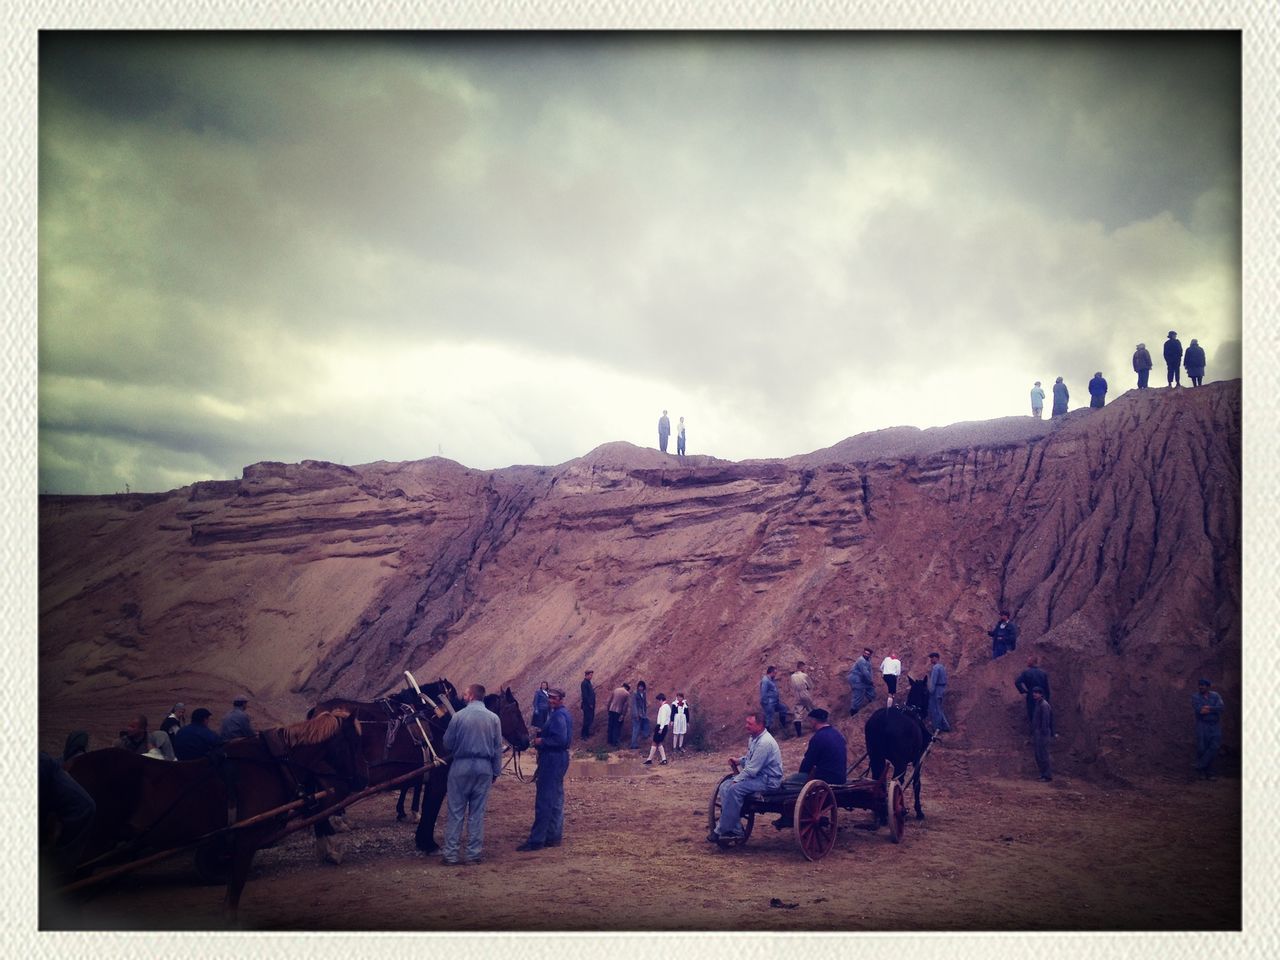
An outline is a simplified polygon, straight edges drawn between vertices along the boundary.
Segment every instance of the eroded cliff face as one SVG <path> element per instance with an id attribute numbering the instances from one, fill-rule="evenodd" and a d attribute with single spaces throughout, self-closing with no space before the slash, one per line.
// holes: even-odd
<path id="1" fill-rule="evenodd" d="M 752 704 L 764 666 L 806 660 L 822 701 L 843 715 L 849 699 L 844 675 L 863 644 L 901 656 L 906 670 L 920 676 L 935 648 L 951 673 L 949 715 L 975 762 L 1006 770 L 1024 759 L 1013 678 L 1036 652 L 1051 673 L 1064 769 L 1088 776 L 1183 772 L 1191 729 L 1190 694 L 1199 675 L 1212 676 L 1233 708 L 1239 704 L 1241 562 L 1240 387 L 1235 381 L 1194 390 L 1127 392 L 1102 411 L 1081 410 L 1054 422 L 1015 418 L 924 431 L 895 427 L 784 461 L 734 463 L 693 456 L 684 465 L 656 451 L 615 442 L 558 467 L 473 471 L 443 459 L 349 467 L 314 462 L 253 465 L 240 480 L 200 484 L 164 495 L 41 499 L 40 738 L 54 746 L 75 726 L 112 733 L 132 711 L 162 715 L 175 699 L 221 711 L 243 690 L 264 721 L 292 721 L 324 695 L 374 696 L 399 686 L 402 671 L 513 686 L 524 700 L 543 678 L 568 686 L 573 709 L 583 669 L 593 667 L 602 705 L 615 684 L 644 677 L 652 693 L 689 693 L 711 740 L 739 739 L 739 708 Z M 1001 604 L 1011 608 L 1022 632 L 1017 653 L 993 663 L 987 633 Z"/>

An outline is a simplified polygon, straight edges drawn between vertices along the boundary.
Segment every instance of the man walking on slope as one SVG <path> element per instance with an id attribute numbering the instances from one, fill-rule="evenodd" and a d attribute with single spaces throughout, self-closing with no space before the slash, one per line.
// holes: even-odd
<path id="1" fill-rule="evenodd" d="M 1018 633 L 1016 626 L 1010 621 L 1010 613 L 1006 610 L 1001 610 L 999 617 L 999 622 L 988 634 L 992 639 L 992 660 L 996 659 L 1016 649 L 1016 645 Z"/>
<path id="2" fill-rule="evenodd" d="M 851 697 L 850 716 L 856 715 L 862 707 L 873 701 L 875 697 L 873 677 L 871 668 L 872 648 L 868 647 L 863 650 L 862 654 L 854 664 L 848 677 L 848 682 L 851 688 Z"/>
<path id="3" fill-rule="evenodd" d="M 927 687 L 929 694 L 929 714 L 935 733 L 943 733 L 950 732 L 951 728 L 943 712 L 942 702 L 946 691 L 947 675 L 944 667 L 940 662 L 940 655 L 937 651 L 929 654 L 930 666 L 927 678 Z"/>
<path id="4" fill-rule="evenodd" d="M 802 723 L 800 719 L 801 714 L 807 716 L 814 708 L 812 697 L 812 683 L 804 671 L 805 661 L 797 661 L 796 668 L 791 674 L 790 679 L 793 694 L 797 704 L 796 711 L 793 715 L 793 719 L 796 737 L 802 736 Z"/>
<path id="5" fill-rule="evenodd" d="M 781 701 L 775 678 L 776 674 L 776 666 L 769 665 L 759 684 L 760 703 L 765 730 L 772 728 L 773 716 L 777 715 L 785 730 L 788 712 L 786 706 Z"/>
<path id="6" fill-rule="evenodd" d="M 467 821 L 468 839 L 466 858 L 468 865 L 481 863 L 483 855 L 484 820 L 488 792 L 501 774 L 502 740 L 498 715 L 486 708 L 484 703 L 485 687 L 472 683 L 464 693 L 465 707 L 453 716 L 444 734 L 443 745 L 452 755 L 447 782 L 447 822 L 441 860 L 446 865 L 457 865 L 464 817 Z"/>

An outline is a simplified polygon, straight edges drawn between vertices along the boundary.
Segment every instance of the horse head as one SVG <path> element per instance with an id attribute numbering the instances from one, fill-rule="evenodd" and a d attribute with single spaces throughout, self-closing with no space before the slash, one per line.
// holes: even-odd
<path id="1" fill-rule="evenodd" d="M 520 705 L 508 687 L 504 688 L 502 694 L 488 694 L 484 699 L 485 706 L 499 717 L 502 737 L 519 753 L 529 748 L 530 742 L 527 727 L 521 714 Z"/>
<path id="2" fill-rule="evenodd" d="M 348 710 L 335 709 L 330 713 L 338 722 L 337 731 L 324 741 L 325 749 L 324 756 L 339 778 L 346 780 L 356 792 L 363 789 L 369 784 L 369 767 L 362 741 L 363 732 L 361 723 L 355 714 Z"/>
<path id="3" fill-rule="evenodd" d="M 927 678 L 916 679 L 911 677 L 908 672 L 907 677 L 910 687 L 906 703 L 906 709 L 922 718 L 927 715 L 929 699 Z"/>

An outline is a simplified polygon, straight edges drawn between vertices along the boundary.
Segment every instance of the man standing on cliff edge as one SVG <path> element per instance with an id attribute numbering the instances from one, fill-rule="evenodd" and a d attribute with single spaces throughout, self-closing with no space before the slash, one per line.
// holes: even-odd
<path id="1" fill-rule="evenodd" d="M 668 439 L 670 434 L 670 421 L 666 410 L 663 410 L 662 415 L 658 422 L 659 449 L 666 454 L 667 450 Z"/>

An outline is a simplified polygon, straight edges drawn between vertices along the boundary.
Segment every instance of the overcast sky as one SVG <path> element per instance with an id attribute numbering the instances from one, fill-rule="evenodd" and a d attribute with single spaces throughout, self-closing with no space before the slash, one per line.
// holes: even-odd
<path id="1" fill-rule="evenodd" d="M 1152 384 L 1164 384 L 1159 348 L 1169 328 L 1207 348 L 1207 381 L 1240 376 L 1240 68 L 1238 34 L 378 35 L 42 34 L 40 52 L 39 489 L 72 493 L 170 489 L 199 479 L 231 478 L 256 460 L 402 461 L 441 454 L 475 468 L 561 463 L 613 439 L 654 446 L 660 411 L 688 418 L 689 451 L 736 459 L 802 454 L 866 430 L 1026 414 L 1031 381 L 1065 377 L 1076 409 L 1099 368 L 1116 394 L 1134 385 L 1129 358 L 1140 340 L 1157 356 Z"/>

